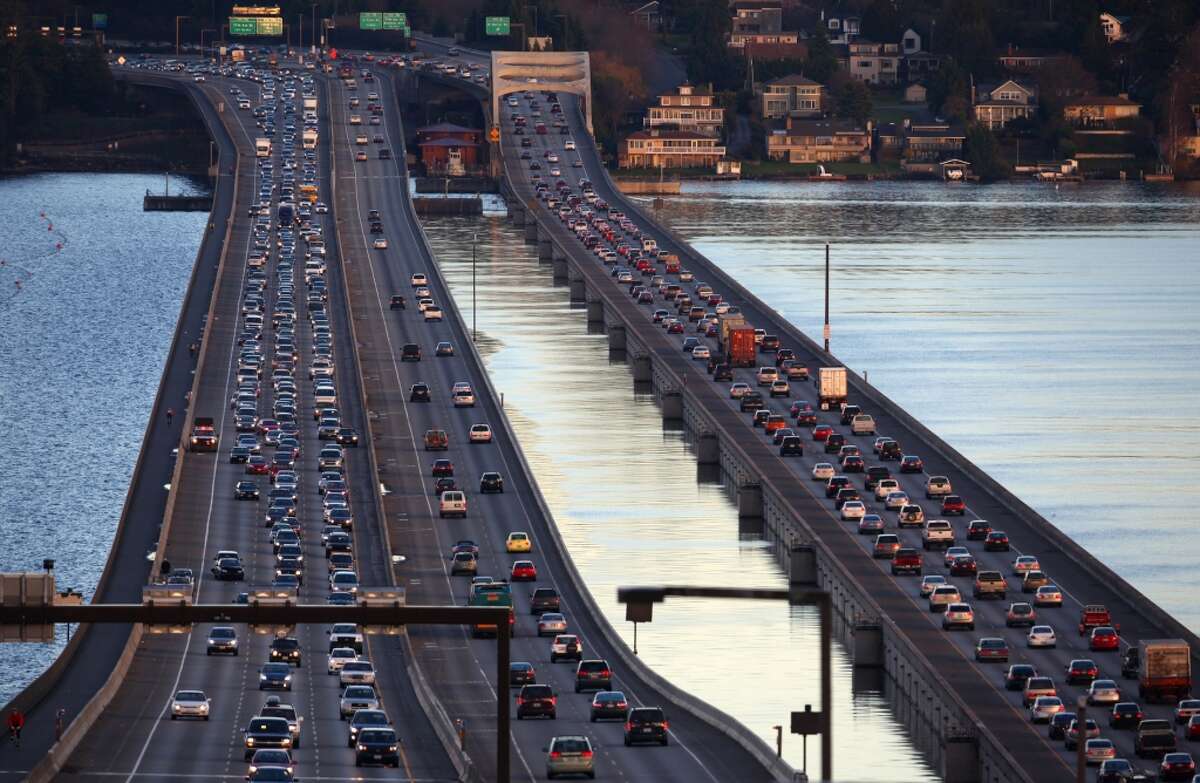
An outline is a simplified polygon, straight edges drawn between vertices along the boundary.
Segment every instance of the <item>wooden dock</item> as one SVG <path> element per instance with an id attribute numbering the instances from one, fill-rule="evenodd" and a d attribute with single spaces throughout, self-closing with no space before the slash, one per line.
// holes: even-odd
<path id="1" fill-rule="evenodd" d="M 144 211 L 195 211 L 210 212 L 212 208 L 212 196 L 178 195 L 155 195 L 148 192 L 144 195 L 143 206 Z"/>

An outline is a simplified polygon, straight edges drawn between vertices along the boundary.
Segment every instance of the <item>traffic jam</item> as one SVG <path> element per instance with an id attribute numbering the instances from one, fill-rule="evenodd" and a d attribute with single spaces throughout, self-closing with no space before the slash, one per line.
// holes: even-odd
<path id="1" fill-rule="evenodd" d="M 466 365 L 454 343 L 452 325 L 441 306 L 438 277 L 422 270 L 407 273 L 407 289 L 390 293 L 387 303 L 404 341 L 397 345 L 397 371 L 428 468 L 422 480 L 436 500 L 432 508 L 450 539 L 445 564 L 448 576 L 455 581 L 454 598 L 464 594 L 470 606 L 507 607 L 514 643 L 508 681 L 514 700 L 513 717 L 520 722 L 532 720 L 583 722 L 586 727 L 570 733 L 537 732 L 546 777 L 597 776 L 603 760 L 620 770 L 620 758 L 596 755 L 602 746 L 670 745 L 670 722 L 662 707 L 646 704 L 622 687 L 612 665 L 585 641 L 557 584 L 539 568 L 540 551 L 532 531 L 511 528 L 516 519 L 485 498 L 505 495 L 505 480 L 493 442 L 498 434 L 477 411 L 476 388 L 459 373 Z M 382 87 L 372 68 L 439 67 L 436 62 L 402 56 L 383 61 L 345 62 L 338 67 L 339 99 L 344 102 L 355 167 L 376 176 L 396 164 L 384 156 L 365 155 L 363 126 L 387 148 L 388 130 L 383 118 Z M 398 227 L 389 225 L 389 212 L 365 204 L 362 222 L 368 248 L 388 264 L 402 265 L 409 260 L 402 249 L 384 239 Z M 497 627 L 479 623 L 468 630 L 474 638 L 495 637 Z M 464 481 L 463 467 L 482 464 L 479 474 Z M 453 379 L 446 389 L 431 380 L 446 372 Z M 504 542 L 498 552 L 485 542 L 497 536 Z M 564 704 L 563 690 L 574 691 L 576 703 Z M 482 662 L 493 653 L 484 645 L 476 657 Z M 488 551 L 506 556 L 499 562 L 489 562 Z M 364 185 L 358 198 L 369 198 Z"/>
<path id="2" fill-rule="evenodd" d="M 645 312 L 646 319 L 680 340 L 680 348 L 722 389 L 728 403 L 791 464 L 793 473 L 827 501 L 828 511 L 860 539 L 862 551 L 892 575 L 945 633 L 966 636 L 962 651 L 1033 724 L 1045 725 L 1045 741 L 1073 756 L 1080 748 L 1101 781 L 1163 778 L 1191 781 L 1196 767 L 1186 741 L 1200 738 L 1200 700 L 1190 700 L 1190 652 L 1185 641 L 1144 639 L 1130 645 L 1120 635 L 1120 620 L 1105 607 L 1066 593 L 1032 554 L 1021 551 L 1006 533 L 972 514 L 968 498 L 956 492 L 952 476 L 927 474 L 922 457 L 877 429 L 871 412 L 849 401 L 844 368 L 808 366 L 781 338 L 751 324 L 728 296 L 684 267 L 680 256 L 595 191 L 559 97 L 551 92 L 530 90 L 503 98 L 506 163 L 515 185 L 525 181 L 538 199 Z M 1080 697 L 1089 705 L 1084 727 L 1077 725 L 1074 705 Z M 978 605 L 989 598 L 999 602 L 997 610 Z"/>

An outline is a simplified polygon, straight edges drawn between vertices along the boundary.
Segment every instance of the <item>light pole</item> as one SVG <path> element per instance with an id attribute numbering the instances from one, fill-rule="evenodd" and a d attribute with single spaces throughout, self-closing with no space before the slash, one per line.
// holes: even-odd
<path id="1" fill-rule="evenodd" d="M 825 249 L 825 267 L 824 290 L 824 325 L 823 330 L 824 350 L 827 354 L 830 349 L 830 338 L 831 334 L 830 319 L 830 245 L 826 242 Z"/>
<path id="2" fill-rule="evenodd" d="M 315 54 L 317 47 L 317 27 L 316 20 L 317 4 L 315 1 L 312 6 L 312 15 L 311 36 L 312 40 L 311 44 L 313 53 Z"/>
<path id="3" fill-rule="evenodd" d="M 204 44 L 205 38 L 205 33 L 213 33 L 215 39 L 215 35 L 221 31 L 211 28 L 205 28 L 201 30 L 200 37 L 201 54 L 204 56 L 205 48 Z"/>
<path id="4" fill-rule="evenodd" d="M 477 233 L 473 233 L 472 238 L 472 342 L 477 342 L 477 337 L 476 276 L 477 248 Z"/>
<path id="5" fill-rule="evenodd" d="M 640 586 L 636 587 L 617 587 L 618 602 L 626 604 L 626 619 L 635 624 L 652 620 L 653 604 L 663 602 L 668 595 L 705 598 L 725 598 L 787 601 L 793 605 L 817 605 L 819 613 L 821 670 L 820 675 L 821 712 L 813 712 L 807 704 L 804 712 L 791 712 L 791 733 L 803 735 L 806 739 L 809 734 L 820 734 L 822 759 L 821 781 L 832 781 L 832 667 L 831 662 L 832 604 L 829 592 L 795 587 L 789 589 L 760 589 L 683 586 Z M 778 747 L 781 755 L 782 732 L 780 728 Z"/>
<path id="6" fill-rule="evenodd" d="M 176 51 L 176 57 L 180 57 L 180 29 L 182 20 L 192 18 L 189 16 L 184 15 L 180 16 L 176 16 L 175 19 L 176 45 L 175 49 Z"/>

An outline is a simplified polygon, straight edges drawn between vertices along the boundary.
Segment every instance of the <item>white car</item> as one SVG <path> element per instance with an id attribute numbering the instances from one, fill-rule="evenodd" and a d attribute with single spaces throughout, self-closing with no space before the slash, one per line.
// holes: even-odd
<path id="1" fill-rule="evenodd" d="M 344 665 L 349 662 L 357 660 L 358 656 L 354 649 L 349 647 L 335 647 L 330 652 L 327 659 L 327 672 L 331 675 L 339 673 Z"/>
<path id="2" fill-rule="evenodd" d="M 343 686 L 354 684 L 375 685 L 376 676 L 374 668 L 370 661 L 360 659 L 344 663 L 339 673 L 339 683 Z"/>
<path id="3" fill-rule="evenodd" d="M 691 355 L 693 360 L 706 360 L 712 357 L 710 350 L 707 346 L 699 345 L 692 349 Z"/>
<path id="4" fill-rule="evenodd" d="M 544 613 L 539 618 L 537 624 L 537 634 L 539 637 L 548 635 L 552 636 L 567 632 L 568 626 L 565 615 L 558 613 Z"/>
<path id="5" fill-rule="evenodd" d="M 1104 738 L 1094 738 L 1086 740 L 1084 750 L 1085 754 L 1086 764 L 1091 765 L 1099 765 L 1106 761 L 1112 760 L 1116 758 L 1116 749 L 1112 741 Z"/>
<path id="6" fill-rule="evenodd" d="M 748 384 L 743 382 L 737 382 L 730 386 L 729 394 L 732 399 L 739 399 L 750 393 L 752 390 Z"/>
<path id="7" fill-rule="evenodd" d="M 946 549 L 944 555 L 944 567 L 949 568 L 959 556 L 971 555 L 969 549 L 964 546 L 951 546 Z"/>
<path id="8" fill-rule="evenodd" d="M 892 491 L 887 494 L 884 501 L 885 508 L 890 511 L 897 511 L 910 502 L 908 495 L 902 491 Z"/>
<path id="9" fill-rule="evenodd" d="M 192 717 L 209 720 L 211 707 L 211 703 L 204 692 L 196 690 L 181 690 L 174 694 L 171 705 L 171 721 L 183 717 Z"/>
<path id="10" fill-rule="evenodd" d="M 387 239 L 383 237 L 379 237 L 373 240 L 373 249 L 387 249 L 389 245 Z"/>
<path id="11" fill-rule="evenodd" d="M 1027 572 L 1041 570 L 1039 562 L 1037 558 L 1033 556 L 1019 556 L 1014 560 L 1012 568 L 1014 575 L 1020 576 Z"/>
<path id="12" fill-rule="evenodd" d="M 410 280 L 411 286 L 415 288 L 428 285 L 427 276 L 422 273 L 415 273 L 411 275 Z"/>
<path id="13" fill-rule="evenodd" d="M 860 501 L 848 501 L 842 505 L 841 514 L 842 521 L 856 521 L 862 519 L 866 513 L 866 506 Z"/>
<path id="14" fill-rule="evenodd" d="M 1115 681 L 1107 679 L 1096 679 L 1090 685 L 1087 694 L 1088 703 L 1094 705 L 1110 705 L 1121 701 L 1121 692 L 1119 687 Z"/>
<path id="15" fill-rule="evenodd" d="M 361 116 L 356 114 L 352 114 L 349 118 L 349 125 L 361 125 L 362 121 Z"/>
<path id="16" fill-rule="evenodd" d="M 715 310 L 716 314 L 719 315 L 725 314 L 731 309 L 732 305 L 727 302 L 721 302 L 716 305 Z"/>
<path id="17" fill-rule="evenodd" d="M 435 306 L 435 303 L 433 299 L 426 296 L 424 297 L 419 297 L 417 303 L 418 307 L 418 311 L 424 313 L 424 311 L 430 307 Z"/>
<path id="18" fill-rule="evenodd" d="M 901 492 L 899 482 L 895 479 L 880 479 L 877 483 L 874 492 L 875 499 L 880 501 L 886 499 L 892 492 Z"/>
<path id="19" fill-rule="evenodd" d="M 692 282 L 694 279 L 694 275 L 691 271 L 687 270 L 682 270 L 679 274 L 679 280 L 682 282 Z"/>
<path id="20" fill-rule="evenodd" d="M 941 575 L 926 575 L 922 577 L 919 592 L 920 596 L 927 598 L 931 595 L 936 588 L 946 585 L 946 577 Z"/>
<path id="21" fill-rule="evenodd" d="M 439 517 L 444 518 L 451 516 L 457 516 L 465 518 L 467 515 L 467 500 L 464 492 L 457 490 L 449 490 L 442 493 L 439 503 Z"/>
<path id="22" fill-rule="evenodd" d="M 1031 722 L 1038 723 L 1049 722 L 1055 715 L 1064 710 L 1064 706 L 1061 698 L 1057 696 L 1037 696 L 1029 710 L 1029 715 Z"/>
<path id="23" fill-rule="evenodd" d="M 811 473 L 814 480 L 826 482 L 836 475 L 836 469 L 831 463 L 825 462 L 819 462 L 814 465 Z"/>
<path id="24" fill-rule="evenodd" d="M 972 607 L 965 603 L 953 603 L 948 605 L 942 619 L 942 630 L 950 630 L 958 628 L 964 628 L 968 630 L 975 630 L 975 617 Z"/>
<path id="25" fill-rule="evenodd" d="M 552 176 L 557 177 L 561 176 L 561 171 L 559 167 L 555 166 L 555 167 L 550 168 L 549 173 Z"/>
<path id="26" fill-rule="evenodd" d="M 576 150 L 576 144 L 572 139 L 567 139 L 564 144 L 564 149 L 568 151 L 572 151 Z"/>
<path id="27" fill-rule="evenodd" d="M 439 322 L 443 320 L 443 313 L 440 307 L 433 305 L 435 306 L 430 306 L 425 309 L 423 314 L 425 322 L 435 321 Z"/>
<path id="28" fill-rule="evenodd" d="M 329 210 L 327 205 L 323 202 L 319 201 L 314 204 L 314 212 L 318 214 L 327 214 Z"/>
<path id="29" fill-rule="evenodd" d="M 756 375 L 756 381 L 759 386 L 769 386 L 775 381 L 779 379 L 778 369 L 774 367 L 767 367 L 765 366 L 758 369 Z"/>
<path id="30" fill-rule="evenodd" d="M 329 588 L 331 592 L 343 592 L 352 594 L 357 592 L 359 584 L 357 575 L 354 571 L 344 570 L 338 570 L 329 575 Z"/>
<path id="31" fill-rule="evenodd" d="M 488 443 L 492 442 L 493 436 L 492 430 L 488 424 L 473 424 L 470 429 L 469 436 L 470 443 Z"/>
<path id="32" fill-rule="evenodd" d="M 376 710 L 380 708 L 379 701 L 373 686 L 367 685 L 350 685 L 345 688 L 339 700 L 339 712 L 342 719 L 350 718 L 356 711 L 362 709 Z"/>
<path id="33" fill-rule="evenodd" d="M 945 584 L 939 586 L 935 586 L 928 596 L 928 604 L 930 612 L 938 612 L 944 610 L 951 605 L 959 604 L 962 600 L 961 594 L 956 586 Z"/>
<path id="34" fill-rule="evenodd" d="M 1027 646 L 1031 648 L 1055 648 L 1057 643 L 1056 635 L 1052 627 L 1047 625 L 1034 625 L 1030 630 L 1027 636 Z"/>

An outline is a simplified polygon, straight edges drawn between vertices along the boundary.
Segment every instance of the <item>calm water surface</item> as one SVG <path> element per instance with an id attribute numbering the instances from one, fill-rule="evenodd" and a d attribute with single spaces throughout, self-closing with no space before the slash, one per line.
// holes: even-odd
<path id="1" fill-rule="evenodd" d="M 43 558 L 55 558 L 58 588 L 74 587 L 90 598 L 106 560 L 207 216 L 201 213 L 142 213 L 142 197 L 147 187 L 161 193 L 161 176 L 128 174 L 57 174 L 0 180 L 0 225 L 4 226 L 0 271 L 0 440 L 5 449 L 0 495 L 0 526 L 5 544 L 0 550 L 0 571 L 40 570 Z M 0 645 L 0 702 L 4 702 L 50 663 L 65 641 L 65 630 L 54 645 Z M 187 190 L 184 182 L 172 182 L 172 190 Z"/>

